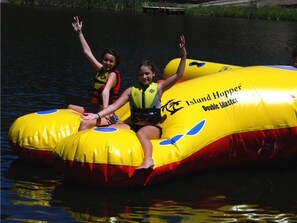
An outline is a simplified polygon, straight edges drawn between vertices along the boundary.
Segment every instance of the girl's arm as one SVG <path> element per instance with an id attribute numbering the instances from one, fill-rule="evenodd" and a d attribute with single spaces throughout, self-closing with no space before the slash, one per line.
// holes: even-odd
<path id="1" fill-rule="evenodd" d="M 182 34 L 182 36 L 180 36 L 180 43 L 181 55 L 181 59 L 176 73 L 164 81 L 158 84 L 158 95 L 160 99 L 162 95 L 166 90 L 167 90 L 173 86 L 183 75 L 185 67 L 187 55 L 187 52 L 185 46 L 185 38 Z"/>
<path id="2" fill-rule="evenodd" d="M 111 72 L 108 77 L 108 79 L 104 89 L 102 92 L 103 109 L 105 109 L 109 104 L 110 90 L 116 85 L 117 79 L 117 74 L 115 72 Z"/>
<path id="3" fill-rule="evenodd" d="M 122 94 L 118 100 L 104 109 L 100 111 L 97 113 L 85 113 L 83 117 L 81 117 L 85 120 L 91 120 L 98 119 L 105 116 L 113 113 L 124 105 L 125 105 L 126 102 L 129 101 L 130 96 L 131 92 L 131 87 L 127 89 L 126 89 Z"/>
<path id="4" fill-rule="evenodd" d="M 91 63 L 94 68 L 98 71 L 100 70 L 100 69 L 103 65 L 98 61 L 97 60 L 94 56 L 82 32 L 82 21 L 79 21 L 79 19 L 76 15 L 74 18 L 74 23 L 73 21 L 72 25 L 74 29 L 78 34 L 81 45 L 83 49 L 84 54 L 86 57 Z"/>

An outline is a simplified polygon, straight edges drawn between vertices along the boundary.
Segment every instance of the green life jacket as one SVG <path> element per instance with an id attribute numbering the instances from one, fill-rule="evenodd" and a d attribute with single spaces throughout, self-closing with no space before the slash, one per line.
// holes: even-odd
<path id="1" fill-rule="evenodd" d="M 131 90 L 130 104 L 131 112 L 131 121 L 135 123 L 135 122 L 146 121 L 155 124 L 159 122 L 160 122 L 161 118 L 161 102 L 158 97 L 157 92 L 157 83 L 151 83 L 145 90 L 139 86 L 133 86 Z"/>

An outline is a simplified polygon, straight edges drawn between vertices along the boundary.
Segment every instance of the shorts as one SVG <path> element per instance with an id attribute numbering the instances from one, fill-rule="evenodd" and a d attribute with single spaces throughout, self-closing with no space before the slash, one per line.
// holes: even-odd
<path id="1" fill-rule="evenodd" d="M 145 126 L 149 126 L 147 125 L 141 125 L 133 124 L 129 124 L 131 131 L 132 129 L 135 133 L 140 129 Z M 159 139 L 161 137 L 162 133 L 162 128 L 160 126 L 152 124 L 149 125 L 154 126 L 159 129 L 159 134 L 160 132 Z"/>

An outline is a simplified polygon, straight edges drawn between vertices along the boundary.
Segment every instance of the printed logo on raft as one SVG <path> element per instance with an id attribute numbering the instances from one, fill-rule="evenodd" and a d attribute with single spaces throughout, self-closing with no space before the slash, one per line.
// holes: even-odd
<path id="1" fill-rule="evenodd" d="M 188 106 L 196 105 L 201 103 L 210 102 L 210 104 L 205 104 L 201 105 L 202 109 L 205 111 L 209 111 L 216 110 L 221 108 L 225 108 L 231 105 L 238 103 L 238 101 L 236 97 L 234 97 L 233 93 L 238 92 L 242 90 L 242 86 L 243 85 L 239 84 L 234 87 L 221 91 L 217 91 L 209 93 L 205 96 L 197 98 L 193 98 L 184 102 Z M 168 112 L 172 115 L 178 111 L 184 108 L 184 106 L 182 106 L 183 102 L 180 100 L 175 101 L 174 99 L 170 99 L 163 107 L 162 105 L 162 110 L 163 112 L 167 111 Z M 219 102 L 211 102 L 215 100 Z"/>

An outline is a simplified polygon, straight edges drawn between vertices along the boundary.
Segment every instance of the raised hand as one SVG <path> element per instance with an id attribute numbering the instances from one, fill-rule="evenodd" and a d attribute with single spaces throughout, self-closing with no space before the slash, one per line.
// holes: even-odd
<path id="1" fill-rule="evenodd" d="M 185 56 L 186 56 L 187 53 L 186 50 L 185 46 L 186 44 L 184 35 L 181 35 L 180 38 L 180 42 L 179 47 L 180 45 L 182 55 Z"/>
<path id="2" fill-rule="evenodd" d="M 72 25 L 74 29 L 77 33 L 81 33 L 82 27 L 82 21 L 79 21 L 78 15 L 77 17 L 76 15 L 73 19 L 75 20 L 73 21 Z"/>

